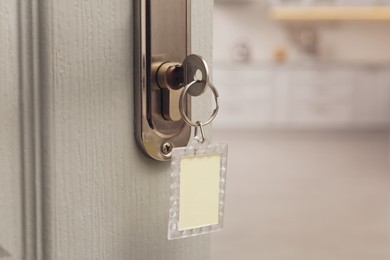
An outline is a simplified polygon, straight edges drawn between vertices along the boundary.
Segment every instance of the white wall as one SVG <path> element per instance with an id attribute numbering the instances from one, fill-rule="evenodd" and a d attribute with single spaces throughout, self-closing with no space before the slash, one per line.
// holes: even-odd
<path id="1" fill-rule="evenodd" d="M 245 4 L 218 2 L 215 7 L 214 24 L 214 81 L 221 93 L 221 112 L 215 126 L 219 128 L 302 129 L 387 129 L 389 124 L 390 94 L 390 22 L 333 22 L 287 23 L 269 19 L 266 1 L 253 1 Z M 317 38 L 316 54 L 311 54 L 302 50 L 296 39 L 302 30 L 314 32 Z M 249 54 L 248 60 L 239 58 L 244 56 L 237 55 L 237 47 L 241 45 L 245 45 Z M 278 62 L 275 54 L 277 50 L 285 52 L 284 62 Z"/>
<path id="2" fill-rule="evenodd" d="M 288 54 L 289 60 L 297 60 L 302 59 L 305 55 L 299 52 L 290 39 L 288 31 L 289 24 L 273 20 L 269 18 L 267 1 L 263 0 L 259 0 L 249 4 L 226 4 L 216 3 L 214 11 L 214 58 L 216 62 L 224 61 L 231 61 L 231 54 L 232 50 L 236 44 L 243 42 L 247 43 L 252 53 L 252 61 L 256 62 L 263 61 L 273 61 L 273 50 L 278 47 L 286 48 Z M 390 62 L 390 22 L 372 22 L 345 21 L 341 22 L 312 22 L 300 25 L 307 27 L 312 27 L 318 29 L 319 45 L 319 58 L 324 60 L 341 61 L 349 61 L 367 63 L 385 63 Z"/>

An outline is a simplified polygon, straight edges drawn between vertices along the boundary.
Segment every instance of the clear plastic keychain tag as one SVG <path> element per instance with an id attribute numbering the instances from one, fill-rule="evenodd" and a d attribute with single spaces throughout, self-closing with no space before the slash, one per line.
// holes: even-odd
<path id="1" fill-rule="evenodd" d="M 193 141 L 188 147 L 174 148 L 172 151 L 171 167 L 170 204 L 169 212 L 168 235 L 169 240 L 194 236 L 221 230 L 223 226 L 226 183 L 227 151 L 227 144 L 209 144 L 204 134 L 203 127 L 211 122 L 215 117 L 218 111 L 218 92 L 209 82 L 208 84 L 214 93 L 217 106 L 209 121 L 202 123 L 200 122 L 192 123 L 186 115 L 182 112 L 183 117 L 187 123 L 195 128 L 195 136 Z M 182 93 L 182 97 L 186 95 L 186 91 L 192 86 L 189 84 Z M 200 129 L 200 133 L 198 136 L 198 129 Z"/>

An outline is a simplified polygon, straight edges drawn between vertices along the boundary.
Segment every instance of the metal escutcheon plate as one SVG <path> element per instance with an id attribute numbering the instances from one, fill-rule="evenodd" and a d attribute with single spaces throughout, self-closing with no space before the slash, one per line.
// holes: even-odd
<path id="1" fill-rule="evenodd" d="M 133 2 L 134 4 L 134 28 L 136 43 L 134 49 L 135 64 L 134 75 L 135 133 L 135 137 L 140 148 L 146 155 L 157 160 L 163 161 L 170 160 L 172 148 L 186 146 L 190 138 L 191 128 L 185 123 L 183 119 L 177 120 L 168 120 L 163 117 L 161 98 L 161 90 L 156 81 L 156 72 L 158 67 L 163 63 L 167 61 L 183 61 L 190 52 L 190 20 L 189 16 L 190 12 L 190 0 L 137 0 Z M 189 96 L 186 109 L 187 115 L 191 114 Z"/>

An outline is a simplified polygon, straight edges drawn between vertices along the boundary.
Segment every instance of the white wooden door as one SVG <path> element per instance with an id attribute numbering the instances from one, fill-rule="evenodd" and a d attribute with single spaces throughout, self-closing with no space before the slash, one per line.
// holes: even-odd
<path id="1" fill-rule="evenodd" d="M 121 259 L 162 259 L 166 260 L 209 259 L 209 235 L 169 242 L 166 237 L 168 205 L 169 164 L 154 161 L 145 157 L 137 148 L 133 135 L 133 0 L 1 0 L 0 6 L 0 118 L 2 123 L 0 135 L 0 259 L 42 259 L 55 260 L 106 259 L 114 260 Z M 192 1 L 192 53 L 202 54 L 211 65 L 212 0 Z M 196 113 L 207 113 L 210 105 L 202 103 L 193 108 Z"/>
<path id="2" fill-rule="evenodd" d="M 21 108 L 19 100 L 20 92 L 18 34 L 18 8 L 17 1 L 7 0 L 5 1 L 0 1 L 0 118 L 1 122 L 0 133 L 0 260 L 9 256 L 11 252 L 15 253 L 13 259 L 21 259 L 23 245 L 22 240 L 22 182 L 21 131 L 20 116 Z"/>

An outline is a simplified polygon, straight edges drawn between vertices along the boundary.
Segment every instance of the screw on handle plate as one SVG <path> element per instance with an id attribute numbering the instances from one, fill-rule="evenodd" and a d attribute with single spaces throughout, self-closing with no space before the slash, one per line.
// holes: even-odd
<path id="1" fill-rule="evenodd" d="M 163 143 L 161 147 L 161 151 L 164 155 L 168 155 L 172 152 L 173 146 L 170 142 L 166 142 L 164 143 Z"/>

